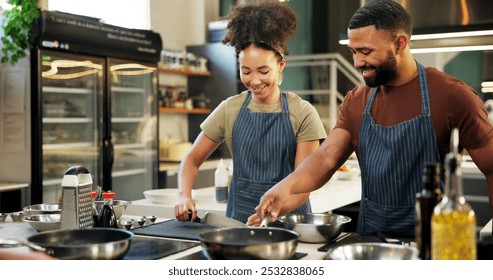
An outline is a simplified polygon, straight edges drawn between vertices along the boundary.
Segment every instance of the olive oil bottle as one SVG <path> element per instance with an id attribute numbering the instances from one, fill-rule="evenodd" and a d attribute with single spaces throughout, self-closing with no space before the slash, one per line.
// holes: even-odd
<path id="1" fill-rule="evenodd" d="M 465 200 L 463 195 L 462 178 L 462 174 L 460 166 L 461 157 L 458 151 L 458 129 L 453 129 L 451 139 L 451 151 L 446 155 L 445 162 L 445 194 L 442 200 L 434 209 L 431 224 L 431 256 L 433 260 L 471 260 L 476 259 L 476 218 L 475 213 L 471 206 Z"/>

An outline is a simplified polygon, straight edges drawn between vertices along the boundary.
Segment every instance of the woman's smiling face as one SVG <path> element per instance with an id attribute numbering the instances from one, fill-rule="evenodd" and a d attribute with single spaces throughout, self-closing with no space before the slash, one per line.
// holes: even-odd
<path id="1" fill-rule="evenodd" d="M 240 78 L 242 82 L 253 95 L 252 100 L 258 104 L 274 104 L 279 101 L 280 91 L 278 86 L 282 71 L 286 63 L 284 59 L 279 62 L 274 51 L 258 48 L 252 44 L 239 53 Z"/>

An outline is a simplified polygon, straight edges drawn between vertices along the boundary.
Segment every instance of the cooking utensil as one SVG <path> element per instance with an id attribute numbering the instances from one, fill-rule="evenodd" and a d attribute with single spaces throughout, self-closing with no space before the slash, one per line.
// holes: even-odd
<path id="1" fill-rule="evenodd" d="M 92 200 L 91 195 L 93 183 L 91 174 L 89 172 L 84 166 L 73 166 L 68 168 L 62 180 L 62 194 L 61 229 L 92 228 L 94 223 L 91 206 Z"/>
<path id="2" fill-rule="evenodd" d="M 61 212 L 61 205 L 56 203 L 50 203 L 46 204 L 36 204 L 24 207 L 23 209 L 25 213 L 32 214 L 60 214 Z"/>
<path id="3" fill-rule="evenodd" d="M 221 228 L 234 227 L 247 227 L 247 225 L 239 221 L 222 215 L 206 212 L 204 216 L 201 218 L 197 217 L 194 221 L 195 222 L 201 223 L 203 224 Z M 189 216 L 191 220 L 191 212 L 189 212 Z"/>
<path id="4" fill-rule="evenodd" d="M 293 231 L 285 229 L 269 227 L 255 228 L 243 227 L 237 228 L 223 228 L 204 231 L 199 234 L 199 239 L 206 255 L 212 259 L 259 259 L 282 260 L 290 259 L 295 254 L 298 241 L 299 234 Z"/>
<path id="5" fill-rule="evenodd" d="M 327 252 L 330 247 L 339 242 L 345 239 L 351 235 L 351 233 L 341 233 L 339 236 L 328 243 L 324 245 L 323 246 L 318 248 L 317 251 L 323 252 Z"/>
<path id="6" fill-rule="evenodd" d="M 341 234 L 345 227 L 351 220 L 349 217 L 342 215 L 326 213 L 310 213 L 296 214 L 292 213 L 279 217 L 278 219 L 285 227 L 294 231 L 300 234 L 299 241 L 310 243 L 324 243 L 332 240 Z"/>
<path id="7" fill-rule="evenodd" d="M 60 229 L 60 214 L 28 214 L 22 218 L 22 221 L 27 223 L 35 230 L 39 232 L 51 230 L 55 230 Z"/>
<path id="8" fill-rule="evenodd" d="M 343 245 L 329 250 L 324 258 L 326 260 L 418 260 L 418 251 L 415 247 L 385 243 L 352 243 L 354 244 Z"/>
<path id="9" fill-rule="evenodd" d="M 134 234 L 128 231 L 119 229 L 101 228 L 88 228 L 86 229 L 79 229 L 57 230 L 43 232 L 28 237 L 26 242 L 15 240 L 0 240 L 0 247 L 27 246 L 32 250 L 44 252 L 56 258 L 80 260 L 87 259 L 99 260 L 106 259 L 120 259 L 128 252 Z"/>

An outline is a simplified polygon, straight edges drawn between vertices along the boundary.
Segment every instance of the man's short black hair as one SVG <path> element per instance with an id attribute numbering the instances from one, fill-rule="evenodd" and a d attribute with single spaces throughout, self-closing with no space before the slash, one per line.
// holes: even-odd
<path id="1" fill-rule="evenodd" d="M 377 30 L 384 30 L 393 35 L 400 31 L 404 32 L 410 37 L 412 33 L 412 21 L 408 12 L 397 2 L 390 0 L 374 0 L 357 10 L 349 21 L 348 29 L 355 29 L 374 25 Z"/>

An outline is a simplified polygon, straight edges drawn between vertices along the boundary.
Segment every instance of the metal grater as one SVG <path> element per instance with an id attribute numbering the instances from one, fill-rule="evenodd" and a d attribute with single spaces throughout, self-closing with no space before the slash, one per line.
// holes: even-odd
<path id="1" fill-rule="evenodd" d="M 68 169 L 65 174 L 62 181 L 62 196 L 61 229 L 89 228 L 93 228 L 93 221 L 91 205 L 91 194 L 93 183 L 92 178 L 88 170 L 82 166 L 73 166 Z"/>

